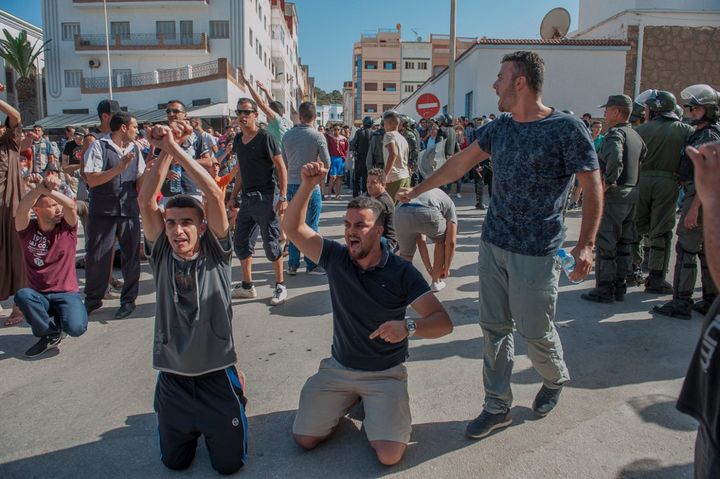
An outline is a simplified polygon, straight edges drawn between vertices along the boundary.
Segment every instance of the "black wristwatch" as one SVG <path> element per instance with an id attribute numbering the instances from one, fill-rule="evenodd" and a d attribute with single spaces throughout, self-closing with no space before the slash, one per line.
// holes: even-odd
<path id="1" fill-rule="evenodd" d="M 406 326 L 408 333 L 408 337 L 409 337 L 413 336 L 416 332 L 417 328 L 415 321 L 412 319 L 408 318 L 404 321 L 406 322 Z"/>

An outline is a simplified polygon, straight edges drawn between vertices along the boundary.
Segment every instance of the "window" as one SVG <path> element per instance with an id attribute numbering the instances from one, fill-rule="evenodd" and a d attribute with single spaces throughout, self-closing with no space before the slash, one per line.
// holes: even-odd
<path id="1" fill-rule="evenodd" d="M 405 85 L 404 88 L 404 92 L 407 93 L 411 93 L 415 90 L 414 89 L 413 85 Z"/>
<path id="2" fill-rule="evenodd" d="M 210 28 L 209 37 L 215 39 L 225 39 L 229 38 L 229 20 L 218 20 L 212 21 L 211 19 L 210 24 Z M 252 44 L 252 30 L 250 30 L 250 41 Z"/>
<path id="3" fill-rule="evenodd" d="M 65 88 L 79 88 L 81 85 L 82 74 L 82 70 L 64 70 L 64 84 Z"/>
<path id="4" fill-rule="evenodd" d="M 387 61 L 383 62 L 383 68 L 386 70 L 395 70 L 396 68 L 396 62 L 392 61 Z"/>
<path id="5" fill-rule="evenodd" d="M 212 103 L 211 98 L 204 98 L 200 99 L 196 99 L 192 100 L 192 105 L 193 107 L 209 105 Z"/>
<path id="6" fill-rule="evenodd" d="M 383 107 L 383 111 L 387 111 L 391 110 L 396 106 L 393 104 L 384 104 Z"/>
<path id="7" fill-rule="evenodd" d="M 80 34 L 80 23 L 62 23 L 62 41 L 73 41 L 75 36 Z"/>
<path id="8" fill-rule="evenodd" d="M 410 61 L 406 61 L 405 64 L 405 69 L 414 69 L 415 67 L 415 63 Z"/>
<path id="9" fill-rule="evenodd" d="M 114 37 L 120 36 L 123 39 L 129 39 L 130 35 L 130 22 L 111 22 L 111 36 Z"/>
<path id="10" fill-rule="evenodd" d="M 369 113 L 373 113 L 377 112 L 377 104 L 365 104 L 364 107 L 364 112 Z"/>
<path id="11" fill-rule="evenodd" d="M 365 69 L 372 70 L 376 70 L 378 67 L 377 61 L 366 61 L 365 64 Z"/>
<path id="12" fill-rule="evenodd" d="M 364 90 L 367 91 L 377 91 L 378 87 L 377 88 L 377 83 L 365 83 L 364 86 Z"/>
<path id="13" fill-rule="evenodd" d="M 427 62 L 418 62 L 418 69 L 422 70 L 426 70 L 428 69 L 427 64 Z"/>
<path id="14" fill-rule="evenodd" d="M 112 72 L 113 87 L 127 87 L 132 86 L 132 71 L 129 69 L 113 69 Z"/>
<path id="15" fill-rule="evenodd" d="M 253 32 L 251 28 L 249 30 L 249 43 L 252 48 L 253 45 Z"/>
<path id="16" fill-rule="evenodd" d="M 163 39 L 174 40 L 176 37 L 176 21 L 156 21 L 156 33 L 159 38 L 162 34 Z"/>
<path id="17" fill-rule="evenodd" d="M 397 91 L 397 88 L 396 83 L 383 83 L 383 91 L 386 92 L 393 92 Z"/>
<path id="18" fill-rule="evenodd" d="M 5 82 L 6 92 L 9 93 L 14 93 L 14 82 L 15 84 L 14 75 L 14 71 L 12 68 L 6 67 L 5 70 Z"/>
<path id="19" fill-rule="evenodd" d="M 473 114 L 473 91 L 471 91 L 465 94 L 465 114 L 464 116 L 468 118 L 472 118 Z"/>

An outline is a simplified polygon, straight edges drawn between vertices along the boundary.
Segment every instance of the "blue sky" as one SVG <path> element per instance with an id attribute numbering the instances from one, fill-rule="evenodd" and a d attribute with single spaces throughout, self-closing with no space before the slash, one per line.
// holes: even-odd
<path id="1" fill-rule="evenodd" d="M 316 85 L 328 91 L 335 89 L 341 90 L 343 81 L 351 79 L 352 49 L 353 43 L 359 39 L 361 33 L 370 33 L 380 28 L 393 28 L 399 22 L 402 26 L 403 39 L 415 39 L 415 34 L 410 30 L 415 29 L 420 36 L 427 37 L 430 33 L 449 34 L 449 0 L 296 0 L 300 24 L 300 53 L 303 63 L 310 65 L 310 74 L 316 78 Z M 556 7 L 565 7 L 571 14 L 571 31 L 576 28 L 579 0 L 458 0 L 457 35 L 471 37 L 486 36 L 492 38 L 539 38 L 539 27 L 544 14 Z M 2 0 L 2 9 L 42 27 L 40 0 Z"/>

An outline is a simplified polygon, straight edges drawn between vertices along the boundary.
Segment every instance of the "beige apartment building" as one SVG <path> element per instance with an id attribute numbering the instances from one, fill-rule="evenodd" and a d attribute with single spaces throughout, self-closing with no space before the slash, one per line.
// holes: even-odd
<path id="1" fill-rule="evenodd" d="M 437 74 L 449 66 L 450 54 L 450 39 L 449 35 L 437 34 L 430 34 L 430 42 L 432 46 L 432 76 Z M 463 37 L 456 37 L 456 58 L 460 56 L 466 51 L 473 47 L 477 42 L 477 38 Z"/>

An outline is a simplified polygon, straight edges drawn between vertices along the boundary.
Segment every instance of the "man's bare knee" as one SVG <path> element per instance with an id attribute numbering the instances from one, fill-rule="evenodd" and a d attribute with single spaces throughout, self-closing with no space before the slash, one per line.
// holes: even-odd
<path id="1" fill-rule="evenodd" d="M 312 436 L 309 436 L 294 434 L 294 438 L 297 444 L 304 448 L 308 450 L 313 449 L 322 442 L 324 438 Z"/>
<path id="2" fill-rule="evenodd" d="M 387 466 L 391 466 L 397 464 L 402 458 L 407 446 L 403 443 L 392 441 L 371 441 L 371 445 L 376 452 L 377 457 L 380 463 Z"/>

